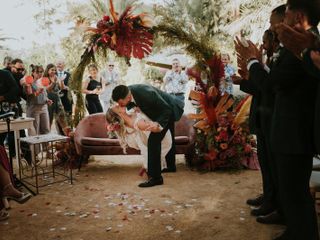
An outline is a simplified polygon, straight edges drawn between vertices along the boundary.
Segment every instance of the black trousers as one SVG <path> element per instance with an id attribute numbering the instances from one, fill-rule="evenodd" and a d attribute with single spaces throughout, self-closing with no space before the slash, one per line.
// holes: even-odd
<path id="1" fill-rule="evenodd" d="M 279 195 L 287 226 L 287 231 L 290 240 L 319 240 L 317 220 L 315 209 L 314 201 L 310 193 L 309 183 L 312 170 L 313 156 L 306 154 L 285 154 L 275 153 L 275 158 L 277 163 L 277 167 L 279 182 Z"/>
<path id="2" fill-rule="evenodd" d="M 260 106 L 259 110 L 256 116 L 258 124 L 256 128 L 257 142 L 257 148 L 259 163 L 260 165 L 263 184 L 264 201 L 267 203 L 272 204 L 279 214 L 283 215 L 280 202 L 278 191 L 279 186 L 278 181 L 278 176 L 277 171 L 276 160 L 273 154 L 271 145 L 272 146 L 270 138 L 272 117 L 271 112 L 271 108 L 266 106 Z"/>
<path id="3" fill-rule="evenodd" d="M 99 98 L 87 98 L 86 101 L 86 106 L 89 113 L 90 114 L 98 113 L 103 112 L 102 106 L 100 102 Z"/>
<path id="4" fill-rule="evenodd" d="M 71 115 L 72 113 L 72 102 L 68 97 L 68 91 L 66 90 L 61 90 L 61 91 L 63 94 L 62 98 L 61 96 L 60 98 L 65 111 L 68 115 Z"/>
<path id="5" fill-rule="evenodd" d="M 259 131 L 260 132 L 256 134 L 257 138 L 257 153 L 261 171 L 263 188 L 264 199 L 264 203 L 268 203 L 273 205 L 276 207 L 277 203 L 276 205 L 277 199 L 276 201 L 277 194 L 276 196 L 277 191 L 276 182 L 276 168 L 273 163 L 274 159 L 272 156 L 268 139 L 263 133 Z"/>
<path id="6" fill-rule="evenodd" d="M 174 120 L 173 115 L 169 120 L 169 121 L 166 127 L 159 133 L 155 133 L 151 132 L 148 139 L 148 175 L 153 178 L 159 178 L 161 175 L 161 144 L 162 140 L 169 129 L 170 129 L 172 136 L 173 140 L 174 139 Z M 170 168 L 174 168 L 175 170 L 175 149 L 174 140 L 173 144 L 170 150 L 166 156 L 166 161 L 169 169 Z"/>

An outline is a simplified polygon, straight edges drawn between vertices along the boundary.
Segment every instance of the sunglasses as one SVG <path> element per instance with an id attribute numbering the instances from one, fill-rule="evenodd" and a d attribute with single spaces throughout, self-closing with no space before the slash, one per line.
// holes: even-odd
<path id="1" fill-rule="evenodd" d="M 25 70 L 24 68 L 16 68 L 17 71 L 21 71 L 21 72 Z"/>
<path id="2" fill-rule="evenodd" d="M 114 65 L 109 65 L 109 67 L 114 67 Z"/>

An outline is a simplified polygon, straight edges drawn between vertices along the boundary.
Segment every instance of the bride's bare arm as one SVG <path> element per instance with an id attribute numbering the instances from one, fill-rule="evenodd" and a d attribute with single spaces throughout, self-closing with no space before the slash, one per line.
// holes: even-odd
<path id="1" fill-rule="evenodd" d="M 143 119 L 139 119 L 136 125 L 137 125 L 138 128 L 143 131 L 159 132 L 161 131 L 160 126 L 158 123 L 151 121 L 150 121 Z"/>
<path id="2" fill-rule="evenodd" d="M 143 131 L 159 132 L 161 131 L 161 127 L 158 123 L 151 121 L 139 118 L 136 123 L 136 115 L 134 115 L 132 116 L 125 113 L 119 113 L 119 114 L 124 121 L 127 126 L 131 128 L 137 128 Z"/>

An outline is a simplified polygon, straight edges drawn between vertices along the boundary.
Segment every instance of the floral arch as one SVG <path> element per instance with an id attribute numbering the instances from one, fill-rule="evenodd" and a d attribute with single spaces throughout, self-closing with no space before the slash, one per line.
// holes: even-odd
<path id="1" fill-rule="evenodd" d="M 197 136 L 194 153 L 188 157 L 187 162 L 191 165 L 196 165 L 204 169 L 211 170 L 219 168 L 241 168 L 242 164 L 257 156 L 253 150 L 254 144 L 244 123 L 250 107 L 251 98 L 245 98 L 231 111 L 227 112 L 234 104 L 234 100 L 227 94 L 221 95 L 219 91 L 219 84 L 224 75 L 224 68 L 214 42 L 207 35 L 195 32 L 191 27 L 187 31 L 181 28 L 181 25 L 169 16 L 164 16 L 156 26 L 148 14 L 142 13 L 137 15 L 133 14 L 134 6 L 127 6 L 124 12 L 120 15 L 114 9 L 113 1 L 109 0 L 110 16 L 105 16 L 97 22 L 96 27 L 89 27 L 84 38 L 87 46 L 76 69 L 73 73 L 71 85 L 77 96 L 77 101 L 74 121 L 75 125 L 84 117 L 84 103 L 81 91 L 81 84 L 86 66 L 95 61 L 95 55 L 100 54 L 106 57 L 109 50 L 115 51 L 118 56 L 125 58 L 126 62 L 130 67 L 130 58 L 142 59 L 151 53 L 154 38 L 162 38 L 166 46 L 175 45 L 183 46 L 186 53 L 196 59 L 197 63 L 191 68 L 187 69 L 188 75 L 195 79 L 199 91 L 192 91 L 189 97 L 199 102 L 199 108 L 197 112 L 188 116 L 196 121 L 194 126 L 197 130 Z"/>

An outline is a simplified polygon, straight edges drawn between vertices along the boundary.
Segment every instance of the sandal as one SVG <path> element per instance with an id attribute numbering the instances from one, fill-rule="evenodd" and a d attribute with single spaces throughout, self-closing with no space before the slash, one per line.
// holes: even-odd
<path id="1" fill-rule="evenodd" d="M 0 212 L 0 221 L 1 221 L 5 220 L 9 218 L 9 214 L 5 209 L 1 209 Z"/>
<path id="2" fill-rule="evenodd" d="M 23 204 L 24 203 L 30 199 L 32 195 L 29 193 L 27 193 L 21 192 L 22 196 L 19 197 L 15 196 L 5 195 L 5 194 L 4 192 L 2 198 L 3 204 L 5 204 L 6 206 L 7 200 L 13 200 L 19 203 L 19 204 Z M 12 183 L 10 183 L 3 188 L 3 192 L 8 188 L 11 186 L 13 186 Z"/>

